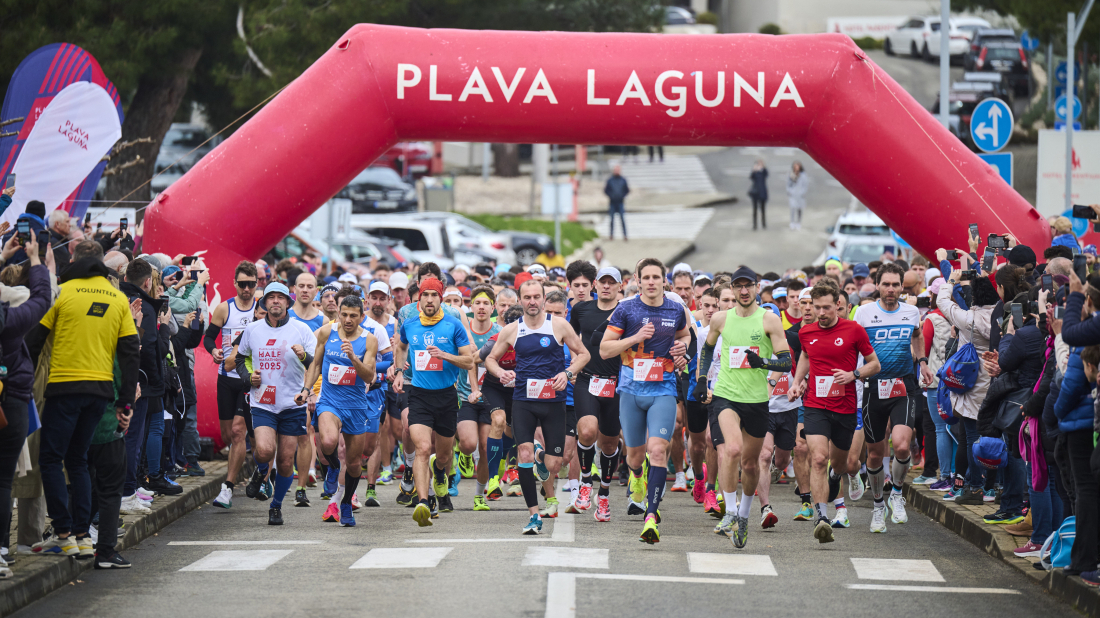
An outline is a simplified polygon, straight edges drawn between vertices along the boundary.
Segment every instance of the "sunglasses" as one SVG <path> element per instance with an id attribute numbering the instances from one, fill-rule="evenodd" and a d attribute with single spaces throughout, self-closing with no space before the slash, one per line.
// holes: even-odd
<path id="1" fill-rule="evenodd" d="M 237 280 L 236 285 L 241 288 L 253 288 L 257 286 L 257 281 L 253 280 Z"/>

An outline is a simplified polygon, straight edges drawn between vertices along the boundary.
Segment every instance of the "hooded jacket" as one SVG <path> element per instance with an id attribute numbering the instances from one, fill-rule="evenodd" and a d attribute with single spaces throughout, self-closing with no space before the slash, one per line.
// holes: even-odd
<path id="1" fill-rule="evenodd" d="M 159 312 L 164 301 L 160 299 L 154 299 L 138 287 L 130 282 L 122 282 L 118 288 L 132 301 L 135 297 L 142 300 L 142 321 L 139 326 L 141 335 L 140 366 L 139 381 L 142 397 L 161 397 L 165 394 L 166 371 L 166 356 L 168 352 L 170 333 L 169 328 L 159 328 L 158 319 Z"/>
<path id="2" fill-rule="evenodd" d="M 1062 433 L 1083 430 L 1093 431 L 1094 402 L 1091 392 L 1093 384 L 1089 382 L 1085 375 L 1081 355 L 1081 348 L 1076 347 L 1071 350 L 1068 367 L 1062 382 L 1060 391 L 1054 406 L 1054 411 L 1058 419 L 1059 429 Z"/>

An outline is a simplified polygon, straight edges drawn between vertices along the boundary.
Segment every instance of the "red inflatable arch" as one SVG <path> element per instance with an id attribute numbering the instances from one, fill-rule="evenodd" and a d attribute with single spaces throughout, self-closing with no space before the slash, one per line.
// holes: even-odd
<path id="1" fill-rule="evenodd" d="M 1022 243 L 1042 248 L 1049 244 L 1048 226 L 1039 214 L 876 65 L 846 35 L 686 35 L 428 30 L 358 24 L 253 118 L 156 199 L 144 222 L 147 247 L 173 255 L 205 248 L 223 299 L 233 294 L 232 267 L 241 259 L 256 260 L 398 139 L 520 143 L 786 146 L 801 148 L 920 252 L 930 256 L 937 247 L 965 247 L 966 224 L 978 222 L 983 232 L 1012 232 Z M 213 414 L 213 377 L 200 370 L 199 387 L 207 394 L 204 417 Z"/>

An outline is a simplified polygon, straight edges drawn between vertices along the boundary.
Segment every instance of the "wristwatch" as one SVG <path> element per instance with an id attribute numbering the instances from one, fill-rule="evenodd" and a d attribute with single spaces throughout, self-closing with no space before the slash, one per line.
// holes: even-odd
<path id="1" fill-rule="evenodd" d="M 571 371 L 567 370 L 565 370 L 564 374 L 565 372 L 568 381 L 573 381 L 574 377 L 574 375 Z"/>
<path id="2" fill-rule="evenodd" d="M 768 383 L 771 387 L 775 387 L 777 384 L 777 380 L 769 378 L 767 381 Z"/>
<path id="3" fill-rule="evenodd" d="M 917 359 L 917 361 L 918 364 L 922 363 L 926 363 L 926 365 L 929 361 L 928 357 L 924 357 Z"/>
<path id="4" fill-rule="evenodd" d="M 859 380 L 857 379 L 862 379 L 858 368 L 857 368 L 853 370 L 854 379 Z"/>

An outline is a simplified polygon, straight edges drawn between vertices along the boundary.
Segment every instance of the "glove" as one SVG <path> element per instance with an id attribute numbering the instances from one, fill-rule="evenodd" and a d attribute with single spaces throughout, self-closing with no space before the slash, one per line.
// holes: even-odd
<path id="1" fill-rule="evenodd" d="M 692 394 L 697 402 L 702 402 L 706 399 L 707 393 L 707 383 L 706 379 L 698 380 Z"/>
<path id="2" fill-rule="evenodd" d="M 750 367 L 756 369 L 760 369 L 765 367 L 765 361 L 757 354 L 751 350 L 746 352 L 746 359 Z"/>

